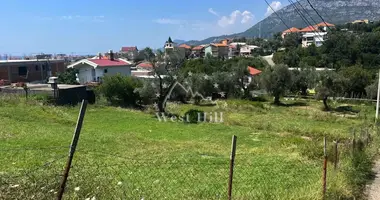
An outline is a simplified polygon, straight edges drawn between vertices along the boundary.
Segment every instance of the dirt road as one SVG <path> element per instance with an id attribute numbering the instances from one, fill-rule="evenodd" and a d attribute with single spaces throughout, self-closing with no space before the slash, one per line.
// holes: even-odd
<path id="1" fill-rule="evenodd" d="M 374 181 L 369 185 L 367 189 L 368 189 L 368 200 L 380 200 L 380 160 L 378 160 L 375 164 L 373 170 L 376 174 Z"/>

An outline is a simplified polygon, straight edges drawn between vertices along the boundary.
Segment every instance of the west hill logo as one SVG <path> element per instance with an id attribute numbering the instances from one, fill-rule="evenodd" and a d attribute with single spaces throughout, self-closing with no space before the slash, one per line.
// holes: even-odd
<path id="1" fill-rule="evenodd" d="M 190 85 L 187 88 L 182 84 L 177 81 L 174 82 L 174 83 L 169 90 L 162 103 L 162 107 L 165 107 L 164 106 L 171 95 L 175 87 L 180 87 L 186 94 L 190 94 L 192 99 L 196 98 L 200 98 L 201 101 L 206 101 L 212 103 L 210 104 L 215 104 L 219 103 L 217 101 L 213 101 L 211 97 L 206 97 L 200 93 L 196 91 L 194 93 Z M 196 114 L 197 122 L 202 123 L 200 122 L 217 123 L 222 123 L 223 121 L 223 114 L 222 112 L 216 113 L 218 112 L 210 113 L 199 112 L 197 113 Z M 172 121 L 173 122 L 194 122 L 194 115 L 193 113 L 191 117 L 189 113 L 186 116 L 182 117 L 172 116 L 168 116 L 164 113 L 158 113 L 157 111 L 156 115 L 159 121 L 162 122 Z M 227 93 L 223 92 L 219 92 L 217 93 L 221 96 L 219 97 L 225 98 Z M 219 89 L 219 84 L 215 83 L 214 82 L 213 86 L 215 89 Z M 206 80 L 209 78 L 208 75 L 203 76 Z M 154 104 L 155 108 L 157 108 L 159 104 L 155 103 Z M 165 83 L 162 87 L 166 88 L 168 87 Z M 160 93 L 157 93 L 156 96 L 159 97 Z M 193 73 L 189 72 L 189 76 L 193 75 L 191 74 Z M 186 85 L 188 85 L 188 82 L 185 82 Z M 174 75 L 174 79 L 176 80 L 176 77 Z"/>

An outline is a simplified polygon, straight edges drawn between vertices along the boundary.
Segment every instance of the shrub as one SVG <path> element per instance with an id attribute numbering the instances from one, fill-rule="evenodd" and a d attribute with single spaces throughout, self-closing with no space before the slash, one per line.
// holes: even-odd
<path id="1" fill-rule="evenodd" d="M 103 80 L 103 83 L 99 86 L 99 90 L 101 94 L 103 94 L 106 98 L 108 102 L 114 105 L 131 106 L 136 106 L 137 102 L 140 98 L 138 92 L 134 91 L 139 87 L 142 87 L 142 83 L 136 78 L 128 76 L 124 76 L 119 74 L 112 76 L 105 76 Z"/>

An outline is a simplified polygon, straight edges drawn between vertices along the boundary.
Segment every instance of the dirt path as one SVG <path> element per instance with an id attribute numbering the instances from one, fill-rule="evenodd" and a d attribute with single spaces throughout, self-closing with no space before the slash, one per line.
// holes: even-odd
<path id="1" fill-rule="evenodd" d="M 370 184 L 372 185 L 368 185 L 368 200 L 380 200 L 380 160 L 376 161 L 374 168 L 373 169 L 373 170 L 376 174 L 374 181 Z"/>

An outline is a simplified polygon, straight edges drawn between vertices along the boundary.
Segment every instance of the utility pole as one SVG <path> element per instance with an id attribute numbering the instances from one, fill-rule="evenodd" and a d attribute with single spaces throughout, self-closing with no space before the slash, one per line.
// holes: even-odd
<path id="1" fill-rule="evenodd" d="M 377 98 L 376 113 L 375 121 L 376 123 L 378 119 L 379 109 L 380 94 L 380 71 L 379 69 L 378 79 L 379 77 L 378 84 L 378 89 Z"/>
<path id="2" fill-rule="evenodd" d="M 259 22 L 259 38 L 261 38 L 261 22 Z"/>

